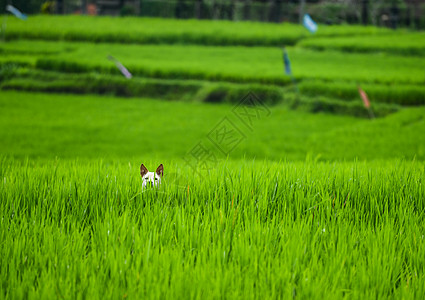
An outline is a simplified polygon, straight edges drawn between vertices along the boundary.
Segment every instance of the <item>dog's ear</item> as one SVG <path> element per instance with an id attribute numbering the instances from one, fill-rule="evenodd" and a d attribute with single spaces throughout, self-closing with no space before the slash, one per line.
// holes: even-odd
<path id="1" fill-rule="evenodd" d="M 142 177 L 148 173 L 148 169 L 143 165 L 145 164 L 141 164 L 140 169 L 140 173 Z"/>
<path id="2" fill-rule="evenodd" d="M 163 175 L 164 168 L 162 164 L 160 164 L 156 170 L 156 174 L 160 176 L 164 176 Z"/>

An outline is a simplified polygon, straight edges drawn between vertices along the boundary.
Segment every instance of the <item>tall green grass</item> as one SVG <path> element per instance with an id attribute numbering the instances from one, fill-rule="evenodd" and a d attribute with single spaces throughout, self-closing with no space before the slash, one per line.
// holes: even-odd
<path id="1" fill-rule="evenodd" d="M 25 68 L 19 68 L 9 63 L 0 69 L 0 90 L 12 90 L 54 93 L 89 94 L 97 94 L 124 97 L 144 97 L 191 102 L 224 103 L 237 103 L 249 93 L 253 93 L 267 105 L 285 104 L 292 108 L 303 109 L 313 112 L 323 112 L 361 117 L 370 117 L 360 101 L 358 95 L 353 95 L 356 90 L 355 85 L 344 85 L 352 100 L 356 97 L 357 101 L 346 102 L 344 97 L 342 102 L 340 93 L 332 94 L 335 90 L 330 90 L 327 83 L 320 83 L 318 87 L 308 81 L 299 85 L 302 92 L 302 97 L 297 96 L 293 87 L 279 87 L 275 85 L 246 84 L 239 84 L 224 82 L 214 82 L 195 80 L 170 80 L 146 78 L 135 78 L 128 80 L 119 75 L 103 75 L 94 73 L 80 74 L 66 74 L 55 72 L 33 70 Z M 380 117 L 393 113 L 400 109 L 400 106 L 376 103 L 373 96 L 374 103 L 373 108 L 375 116 Z M 409 90 L 398 94 L 401 99 L 411 91 Z M 315 91 L 321 91 L 320 97 L 316 97 Z M 327 95 L 334 96 L 333 98 L 323 97 Z M 389 97 L 389 99 L 398 100 L 398 98 Z M 88 84 L 81 85 L 82 80 Z M 340 87 L 332 84 L 332 88 Z M 327 89 L 321 90 L 324 85 Z"/>
<path id="2" fill-rule="evenodd" d="M 294 45 L 298 40 L 310 36 L 303 26 L 286 23 L 280 24 L 253 22 L 242 22 L 199 20 L 185 20 L 125 17 L 127 18 L 70 16 L 31 16 L 25 23 L 18 19 L 9 18 L 5 35 L 7 39 L 17 39 L 21 38 L 30 39 L 57 40 L 80 41 L 119 43 L 143 43 L 164 44 L 177 43 L 211 45 L 277 46 L 288 45 Z M 318 34 L 320 36 L 369 35 L 384 34 L 390 31 L 374 27 L 354 26 L 323 26 Z"/>
<path id="3" fill-rule="evenodd" d="M 399 54 L 404 55 L 414 55 L 423 56 L 425 53 L 425 34 L 422 32 L 409 32 L 397 31 L 399 32 L 384 35 L 368 36 L 335 37 L 324 37 L 308 39 L 304 39 L 298 43 L 298 46 L 319 50 L 338 50 L 346 52 L 382 52 Z"/>
<path id="4" fill-rule="evenodd" d="M 191 102 L 232 103 L 237 103 L 251 92 L 264 101 L 267 105 L 286 104 L 292 108 L 302 108 L 312 112 L 323 112 L 361 117 L 370 117 L 360 101 L 355 83 L 338 82 L 304 81 L 299 84 L 301 95 L 297 94 L 293 86 L 281 87 L 274 85 L 266 85 L 243 83 L 213 82 L 197 80 L 170 80 L 146 78 L 135 78 L 128 80 L 119 75 L 101 74 L 94 73 L 78 74 L 33 70 L 26 68 L 20 68 L 10 63 L 0 67 L 0 89 L 54 93 L 89 94 L 104 94 L 122 97 L 144 97 Z M 373 102 L 372 110 L 375 116 L 382 117 L 397 111 L 404 105 L 420 105 L 424 103 L 422 89 L 418 86 L 401 86 L 394 88 L 382 85 L 367 85 L 362 85 L 367 91 Z M 389 102 L 394 104 L 381 104 L 381 102 Z M 82 85 L 82 81 L 87 83 Z"/>
<path id="5" fill-rule="evenodd" d="M 416 162 L 393 161 L 374 163 L 317 163 L 313 160 L 297 163 L 252 162 L 239 160 L 221 162 L 202 177 L 180 162 L 165 161 L 165 179 L 159 190 L 142 190 L 138 167 L 142 160 L 150 169 L 161 161 L 143 160 L 143 153 L 138 160 L 109 162 L 96 160 L 90 162 L 53 160 L 46 163 L 31 161 L 21 162 L 2 157 L 0 173 L 0 239 L 0 293 L 5 299 L 27 298 L 150 298 L 231 298 L 235 299 L 272 298 L 421 298 L 424 294 L 424 235 L 425 183 L 424 164 Z"/>
<path id="6" fill-rule="evenodd" d="M 299 84 L 300 91 L 306 95 L 318 95 L 342 99 L 349 101 L 355 101 L 359 99 L 358 86 L 359 85 L 366 91 L 371 101 L 375 102 L 399 104 L 404 106 L 419 105 L 425 105 L 425 87 L 422 85 L 396 84 L 398 83 L 386 84 L 373 84 L 369 83 L 361 84 L 358 82 L 348 82 L 336 81 L 328 82 L 313 80 L 305 80 Z"/>
<path id="7" fill-rule="evenodd" d="M 253 120 L 253 132 L 246 128 L 232 112 L 234 104 L 192 103 L 142 98 L 124 98 L 87 95 L 83 96 L 16 92 L 0 92 L 0 145 L 0 154 L 9 155 L 22 159 L 26 157 L 48 159 L 57 157 L 68 158 L 133 158 L 141 153 L 154 157 L 178 158 L 183 156 L 201 141 L 208 142 L 206 135 L 225 117 L 231 118 L 232 122 L 242 130 L 247 137 L 229 154 L 234 160 L 239 157 L 300 160 L 309 155 L 325 160 L 366 159 L 416 158 L 421 160 L 425 159 L 425 135 L 419 134 L 425 130 L 425 114 L 423 108 L 410 108 L 378 120 L 372 120 L 350 117 L 290 110 L 284 105 L 269 106 L 270 116 Z"/>
<path id="8" fill-rule="evenodd" d="M 294 72 L 304 98 L 294 97 L 284 76 L 280 49 L 264 47 L 233 47 L 229 45 L 277 45 L 294 43 L 304 36 L 304 29 L 294 25 L 120 18 L 54 17 L 35 16 L 26 23 L 9 18 L 6 39 L 26 38 L 56 41 L 10 41 L 0 44 L 0 87 L 50 92 L 101 93 L 112 96 L 86 96 L 0 91 L 0 298 L 10 299 L 33 298 L 137 298 L 158 299 L 171 298 L 244 299 L 291 298 L 420 299 L 424 297 L 425 265 L 425 164 L 425 114 L 422 108 L 405 108 L 382 104 L 380 112 L 397 108 L 398 112 L 380 119 L 370 120 L 290 110 L 279 102 L 279 92 L 295 106 L 318 112 L 322 111 L 366 113 L 360 101 L 344 102 L 326 97 L 353 100 L 352 82 L 361 83 L 372 99 L 403 104 L 422 104 L 423 62 L 420 57 L 404 57 L 387 54 L 349 54 L 336 51 L 319 52 L 300 48 L 287 48 Z M 208 142 L 207 135 L 225 116 L 242 129 L 247 138 L 227 156 L 222 156 L 206 170 L 199 165 L 192 168 L 181 158 L 199 142 Z M 233 115 L 234 103 L 244 92 L 256 88 L 270 110 L 270 115 L 253 120 L 252 132 Z M 142 190 L 139 167 L 142 162 L 152 171 L 161 162 L 165 167 L 165 176 L 159 189 Z M 321 27 L 320 35 L 380 34 L 387 32 L 373 27 Z M 128 81 L 107 74 L 119 72 L 105 57 L 110 54 L 117 56 L 136 76 L 149 76 Z M 111 44 L 116 42 L 135 43 L 183 43 L 230 46 L 222 47 Z M 110 44 L 57 43 L 57 39 L 106 42 Z M 79 72 L 75 74 L 60 74 L 45 71 Z M 162 99 L 148 99 L 148 94 Z"/>
<path id="9" fill-rule="evenodd" d="M 255 47 L 215 47 L 171 45 L 128 45 L 124 46 L 115 44 L 87 44 L 67 42 L 17 41 L 0 45 L 0 49 L 6 54 L 0 60 L 5 65 L 12 63 L 19 65 L 30 64 L 36 68 L 43 70 L 72 73 L 84 73 L 119 74 L 119 70 L 106 57 L 111 54 L 118 58 L 134 75 L 161 79 L 184 80 L 224 81 L 238 83 L 248 83 L 290 86 L 291 78 L 283 74 L 282 50 L 277 48 Z M 380 53 L 376 54 L 349 54 L 333 51 L 319 52 L 298 48 L 288 48 L 292 69 L 297 81 L 301 81 L 300 89 L 308 95 L 336 98 L 343 100 L 352 100 L 357 94 L 356 83 L 369 88 L 375 102 L 394 103 L 401 105 L 420 105 L 424 103 L 424 91 L 422 84 L 425 79 L 423 70 L 425 66 L 421 57 L 405 57 Z M 44 85 L 46 89 L 58 90 L 62 87 L 66 90 L 82 91 L 87 90 L 96 90 L 97 85 L 103 86 L 98 80 L 90 81 L 83 85 L 68 78 L 62 81 L 58 76 L 56 85 L 49 80 Z M 262 92 L 274 98 L 273 102 L 278 102 L 280 96 L 275 92 L 279 90 L 265 86 Z M 129 88 L 121 88 L 119 93 L 127 95 L 137 95 L 135 84 L 129 83 Z M 5 85 L 17 87 L 26 85 L 21 81 Z M 147 95 L 162 94 L 164 89 L 158 88 Z M 229 94 L 233 93 L 230 86 L 221 86 Z M 186 85 L 182 85 L 180 94 L 184 94 Z M 350 112 L 349 105 L 341 105 Z"/>
<path id="10" fill-rule="evenodd" d="M 254 47 L 250 48 L 242 47 L 214 47 L 170 45 L 134 45 L 96 44 L 20 41 L 0 46 L 5 51 L 12 52 L 17 51 L 18 55 L 23 56 L 22 49 L 28 49 L 27 56 L 37 58 L 36 66 L 40 68 L 68 72 L 85 72 L 96 71 L 106 73 L 119 73 L 114 64 L 106 59 L 107 55 L 113 55 L 120 60 L 133 74 L 152 77 L 218 80 L 245 82 L 288 84 L 291 80 L 283 72 L 282 50 L 278 48 Z M 299 79 L 347 80 L 363 82 L 382 83 L 419 84 L 425 80 L 423 59 L 416 57 L 407 57 L 378 54 L 349 54 L 331 51 L 325 52 L 319 52 L 297 48 L 289 48 L 288 52 L 291 60 L 293 73 Z M 48 55 L 41 55 L 39 51 L 59 51 Z"/>
<path id="11" fill-rule="evenodd" d="M 115 66 L 105 58 L 109 53 L 119 58 L 126 67 L 136 75 L 164 78 L 177 78 L 198 79 L 281 84 L 288 84 L 291 80 L 283 72 L 282 50 L 278 48 L 215 47 L 152 45 L 141 46 L 137 45 L 122 46 L 110 44 L 89 45 L 85 44 L 73 44 L 75 50 L 41 58 L 37 62 L 37 67 L 44 69 L 73 72 L 81 72 L 94 71 L 119 73 Z M 413 57 L 390 56 L 378 54 L 363 55 L 359 54 L 349 54 L 331 51 L 325 52 L 317 52 L 304 49 L 292 48 L 288 50 L 295 77 L 300 79 L 347 80 L 363 82 L 382 83 L 419 84 L 425 80 L 425 76 L 423 70 L 425 66 L 424 61 L 418 57 Z M 45 44 L 46 47 L 52 47 L 54 44 L 40 42 L 33 46 Z M 26 42 L 29 47 L 33 43 Z"/>
<path id="12" fill-rule="evenodd" d="M 266 103 L 272 105 L 282 101 L 286 93 L 286 89 L 273 85 L 249 84 L 237 84 L 225 82 L 213 82 L 197 80 L 182 80 L 146 78 L 135 78 L 128 80 L 121 75 L 90 73 L 82 74 L 51 72 L 19 67 L 14 64 L 7 64 L 0 68 L 0 89 L 5 90 L 16 90 L 35 91 L 51 93 L 91 94 L 104 94 L 122 97 L 143 97 L 156 98 L 164 100 L 174 100 L 196 102 L 237 103 L 250 92 L 254 93 Z M 82 81 L 87 83 L 82 86 Z"/>

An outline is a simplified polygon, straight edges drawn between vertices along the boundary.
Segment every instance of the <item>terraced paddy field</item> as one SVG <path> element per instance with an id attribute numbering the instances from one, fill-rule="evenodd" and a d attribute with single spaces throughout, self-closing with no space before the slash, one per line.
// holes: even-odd
<path id="1" fill-rule="evenodd" d="M 315 36 L 296 25 L 131 18 L 107 18 L 30 16 L 26 23 L 9 17 L 4 41 L 0 43 L 0 298 L 48 298 L 250 299 L 287 298 L 420 299 L 424 297 L 425 263 L 425 188 L 425 111 L 423 33 L 367 27 L 321 26 Z M 160 188 L 142 190 L 139 167 L 142 162 L 152 171 L 161 163 L 166 167 Z M 107 56 L 118 58 L 134 76 L 130 80 L 123 77 Z M 294 78 L 284 74 L 282 51 L 284 45 L 289 56 Z M 371 112 L 364 107 L 357 89 L 360 85 L 370 97 Z"/>

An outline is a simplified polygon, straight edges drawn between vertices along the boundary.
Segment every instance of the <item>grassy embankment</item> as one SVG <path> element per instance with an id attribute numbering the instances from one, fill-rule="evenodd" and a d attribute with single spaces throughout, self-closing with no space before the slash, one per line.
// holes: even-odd
<path id="1" fill-rule="evenodd" d="M 302 27 L 286 24 L 265 24 L 245 22 L 237 23 L 183 20 L 87 18 L 72 16 L 61 19 L 37 16 L 26 22 L 11 19 L 6 35 L 8 39 L 25 38 L 55 41 L 9 41 L 1 45 L 3 70 L 2 89 L 35 90 L 50 92 L 64 91 L 78 93 L 106 93 L 124 96 L 138 96 L 168 98 L 181 99 L 214 102 L 236 102 L 248 91 L 254 91 L 267 103 L 285 102 L 294 107 L 294 102 L 310 111 L 321 111 L 367 117 L 357 95 L 357 84 L 361 85 L 371 97 L 375 114 L 379 117 L 398 110 L 404 105 L 422 105 L 425 100 L 423 61 L 420 57 L 408 56 L 402 57 L 396 53 L 410 54 L 421 48 L 420 34 L 403 31 L 392 32 L 388 30 L 369 27 L 323 26 L 316 36 L 307 35 Z M 283 75 L 282 53 L 280 48 L 284 45 L 293 45 L 289 50 L 294 75 L 299 83 L 301 98 L 297 96 L 288 76 Z M 114 65 L 105 58 L 111 53 L 122 61 L 134 75 L 149 78 L 126 82 L 108 74 L 119 74 Z M 349 42 L 345 36 L 361 35 L 355 38 L 359 46 L 351 48 L 351 54 L 337 51 L 348 48 L 337 46 Z M 69 72 L 88 73 L 81 79 L 90 83 L 83 84 Z M 317 52 L 305 48 L 318 48 L 317 44 L 332 50 Z M 146 43 L 151 45 L 122 45 L 117 42 Z M 97 41 L 103 44 L 84 44 L 70 41 Z M 16 71 L 15 65 L 24 65 L 30 71 Z M 58 72 L 66 74 L 49 74 L 46 70 Z M 362 53 L 366 47 L 370 53 Z M 252 45 L 247 49 L 239 46 Z M 196 81 L 187 83 L 188 79 Z"/>
<path id="2" fill-rule="evenodd" d="M 161 101 L 143 98 L 120 98 L 100 96 L 52 95 L 35 93 L 1 92 L 0 97 L 0 141 L 5 147 L 0 148 L 0 154 L 10 155 L 21 158 L 25 157 L 51 159 L 57 156 L 64 158 L 106 158 L 125 159 L 151 157 L 179 159 L 200 141 L 205 141 L 207 135 L 224 117 L 228 117 L 237 127 L 241 129 L 246 137 L 236 149 L 230 153 L 230 158 L 239 158 L 245 156 L 249 158 L 280 160 L 303 160 L 307 156 L 318 157 L 325 160 L 352 160 L 356 158 L 362 160 L 391 159 L 403 157 L 410 160 L 415 157 L 421 160 L 425 158 L 425 144 L 424 135 L 417 134 L 425 130 L 425 114 L 422 108 L 410 108 L 385 118 L 373 121 L 344 116 L 336 116 L 321 114 L 313 114 L 289 110 L 283 105 L 269 106 L 271 112 L 270 116 L 261 115 L 259 119 L 253 119 L 253 132 L 246 128 L 232 112 L 233 105 L 224 105 Z"/>

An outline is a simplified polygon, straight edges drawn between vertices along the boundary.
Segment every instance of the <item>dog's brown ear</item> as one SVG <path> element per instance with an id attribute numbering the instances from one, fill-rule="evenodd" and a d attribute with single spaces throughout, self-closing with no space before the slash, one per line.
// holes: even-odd
<path id="1" fill-rule="evenodd" d="M 160 164 L 156 170 L 156 174 L 160 175 L 158 176 L 163 176 L 163 174 L 164 168 L 162 164 Z"/>
<path id="2" fill-rule="evenodd" d="M 140 173 L 142 177 L 148 173 L 148 169 L 143 165 L 145 164 L 141 164 L 140 169 Z"/>

